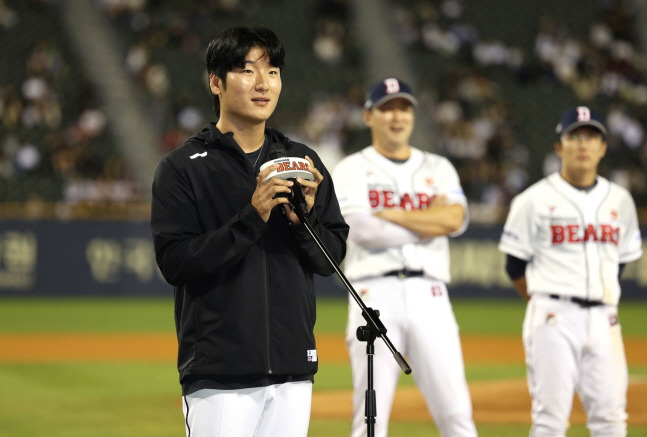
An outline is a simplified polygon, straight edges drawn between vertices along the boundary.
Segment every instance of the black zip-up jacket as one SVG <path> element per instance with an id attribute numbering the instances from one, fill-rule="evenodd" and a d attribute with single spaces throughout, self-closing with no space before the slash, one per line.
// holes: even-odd
<path id="1" fill-rule="evenodd" d="M 174 286 L 176 328 L 178 340 L 178 366 L 180 382 L 203 375 L 231 376 L 242 375 L 313 375 L 318 369 L 312 352 L 316 349 L 313 331 L 316 313 L 313 274 L 330 275 L 334 270 L 303 225 L 291 225 L 278 207 L 273 210 L 266 224 L 250 204 L 256 184 L 257 171 L 229 132 L 223 135 L 211 122 L 198 134 L 163 158 L 156 171 L 152 188 L 152 205 L 151 224 L 157 263 L 166 281 Z M 270 144 L 280 142 L 284 144 L 290 157 L 311 157 L 324 178 L 317 191 L 315 204 L 307 220 L 338 264 L 345 255 L 348 227 L 340 212 L 331 176 L 316 153 L 305 145 L 290 140 L 274 129 L 266 129 Z M 269 161 L 266 145 L 258 163 Z"/>

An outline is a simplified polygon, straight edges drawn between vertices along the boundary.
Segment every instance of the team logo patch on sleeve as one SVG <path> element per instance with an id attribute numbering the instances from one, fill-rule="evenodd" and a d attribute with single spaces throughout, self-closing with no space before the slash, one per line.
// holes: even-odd
<path id="1" fill-rule="evenodd" d="M 311 350 L 307 350 L 307 360 L 310 362 L 316 362 L 318 361 L 316 348 Z"/>

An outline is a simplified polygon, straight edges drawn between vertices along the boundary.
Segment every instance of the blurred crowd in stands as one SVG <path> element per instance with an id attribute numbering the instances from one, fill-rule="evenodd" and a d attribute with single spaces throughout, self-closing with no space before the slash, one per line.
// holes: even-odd
<path id="1" fill-rule="evenodd" d="M 631 190 L 639 206 L 647 206 L 647 144 L 644 128 L 647 117 L 647 64 L 632 0 L 601 0 L 599 18 L 589 24 L 588 34 L 576 34 L 558 17 L 538 16 L 533 31 L 534 46 L 529 49 L 515 42 L 481 36 L 482 30 L 466 19 L 465 10 L 476 6 L 463 0 L 392 0 L 395 35 L 416 62 L 434 62 L 449 66 L 430 73 L 412 63 L 423 116 L 417 123 L 429 123 L 435 136 L 428 143 L 414 146 L 444 154 L 456 165 L 472 206 L 506 207 L 513 196 L 547 172 L 555 171 L 559 163 L 550 151 L 554 138 L 549 131 L 536 132 L 532 139 L 527 132 L 522 107 L 540 103 L 515 101 L 509 90 L 541 89 L 549 105 L 550 129 L 565 106 L 550 95 L 566 95 L 565 103 L 580 102 L 597 108 L 607 116 L 609 152 L 605 162 L 608 177 Z M 69 65 L 61 55 L 61 47 L 55 39 L 35 39 L 25 60 L 25 76 L 22 85 L 0 84 L 0 114 L 2 125 L 0 156 L 0 179 L 6 180 L 40 172 L 51 175 L 61 186 L 60 199 L 70 203 L 82 199 L 121 201 L 140 197 L 120 156 L 105 146 L 110 143 L 105 115 L 91 85 L 85 85 L 76 102 L 66 102 L 62 83 L 69 83 Z M 211 35 L 226 22 L 237 22 L 253 13 L 250 8 L 270 8 L 277 0 L 260 3 L 243 0 L 186 1 L 172 4 L 161 0 L 101 0 L 96 2 L 112 23 L 123 44 L 125 67 L 151 106 L 159 140 L 158 149 L 161 154 L 176 148 L 213 117 L 206 87 L 203 62 L 204 51 Z M 276 118 L 289 136 L 314 146 L 330 168 L 344 155 L 369 144 L 362 118 L 364 88 L 375 79 L 367 71 L 341 93 L 324 92 L 313 84 L 302 109 L 278 105 Z M 352 38 L 351 0 L 316 0 L 312 19 L 306 18 L 311 54 L 321 62 L 342 69 L 357 49 Z M 178 80 L 163 53 L 170 48 L 192 60 L 179 65 L 203 81 L 192 85 Z M 9 8 L 7 0 L 0 0 L 0 30 L 6 32 L 21 26 L 20 8 Z M 0 191 L 2 199 L 11 199 L 11 195 Z"/>
<path id="2" fill-rule="evenodd" d="M 512 197 L 541 176 L 557 170 L 560 163 L 554 153 L 548 153 L 554 139 L 549 131 L 544 132 L 532 143 L 520 123 L 519 116 L 524 106 L 531 106 L 537 102 L 511 100 L 507 93 L 512 86 L 545 89 L 544 97 L 553 112 L 539 112 L 555 121 L 566 107 L 558 97 L 568 94 L 567 101 L 590 105 L 606 115 L 609 149 L 602 168 L 606 176 L 629 189 L 641 206 L 647 205 L 647 144 L 643 125 L 647 120 L 647 61 L 638 33 L 637 13 L 631 1 L 623 0 L 599 2 L 600 12 L 598 19 L 588 25 L 588 35 L 574 35 L 566 24 L 550 16 L 538 17 L 532 51 L 525 50 L 514 41 L 503 41 L 480 37 L 479 30 L 462 18 L 469 4 L 460 0 L 437 1 L 437 8 L 430 1 L 394 1 L 397 8 L 396 17 L 400 41 L 416 53 L 430 53 L 445 60 L 454 59 L 461 61 L 457 67 L 446 72 L 435 82 L 422 84 L 433 97 L 429 110 L 430 121 L 435 128 L 437 150 L 451 159 L 457 167 L 469 198 L 475 204 L 507 206 Z M 536 154 L 545 159 L 540 166 Z M 532 169 L 540 169 L 541 173 L 531 174 Z"/>
<path id="3" fill-rule="evenodd" d="M 60 205 L 72 206 L 81 202 L 99 203 L 112 202 L 129 202 L 139 197 L 139 191 L 127 174 L 127 165 L 116 148 L 110 144 L 106 117 L 97 98 L 94 86 L 83 82 L 71 59 L 65 52 L 64 35 L 55 33 L 58 17 L 58 6 L 56 2 L 44 1 L 21 3 L 13 10 L 6 1 L 0 1 L 0 22 L 5 40 L 2 51 L 13 56 L 6 59 L 3 75 L 7 75 L 0 85 L 0 202 L 32 203 L 35 207 L 42 202 L 61 202 Z M 43 33 L 24 31 L 29 26 L 41 25 L 40 20 L 49 24 Z M 19 37 L 28 38 L 25 51 L 13 44 Z M 8 80 L 10 73 L 15 76 L 16 70 L 22 74 L 18 80 Z M 59 209 L 59 216 L 65 216 L 66 212 Z"/>

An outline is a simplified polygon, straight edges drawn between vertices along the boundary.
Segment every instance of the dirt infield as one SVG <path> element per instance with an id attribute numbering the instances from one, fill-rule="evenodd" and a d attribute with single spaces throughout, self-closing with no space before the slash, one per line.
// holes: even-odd
<path id="1" fill-rule="evenodd" d="M 530 420 L 530 401 L 525 380 L 520 379 L 480 382 L 471 382 L 469 386 L 472 398 L 474 419 L 477 423 L 492 423 L 528 424 Z M 399 420 L 420 421 L 431 421 L 423 397 L 415 387 L 402 387 L 397 390 L 393 408 L 392 417 Z M 346 418 L 350 416 L 351 404 L 351 393 L 347 391 L 314 393 L 312 413 L 317 417 L 336 418 Z M 647 381 L 631 381 L 628 394 L 628 403 L 629 423 L 633 425 L 647 425 Z M 576 399 L 570 421 L 575 424 L 585 424 L 585 417 L 581 405 Z"/>
<path id="2" fill-rule="evenodd" d="M 469 386 L 472 398 L 474 418 L 477 423 L 529 423 L 530 400 L 525 379 L 518 379 L 470 382 Z M 521 339 L 515 336 L 463 336 L 462 341 L 465 364 L 508 364 L 524 364 L 524 357 Z M 415 387 L 400 387 L 397 392 L 392 414 L 394 419 L 426 421 L 431 420 L 426 408 L 423 397 Z M 313 399 L 313 413 L 321 416 L 342 418 L 350 416 L 351 395 L 349 391 L 316 393 Z M 631 380 L 628 392 L 628 405 L 629 423 L 635 425 L 647 425 L 647 379 Z M 322 362 L 347 360 L 347 353 L 340 338 L 332 337 L 318 336 L 318 348 Z M 647 365 L 647 339 L 625 338 L 626 355 L 630 365 L 643 366 Z M 570 421 L 575 424 L 585 424 L 585 417 L 580 402 L 576 399 Z"/>
<path id="3" fill-rule="evenodd" d="M 175 361 L 176 349 L 176 338 L 171 334 L 40 334 L 14 334 L 2 333 L 0 337 L 0 362 L 113 362 L 146 361 L 164 362 Z M 530 402 L 525 381 L 521 379 L 470 382 L 475 420 L 479 423 L 529 423 Z M 464 336 L 463 349 L 466 364 L 523 364 L 524 360 L 521 341 L 518 337 L 474 336 Z M 315 392 L 313 400 L 313 417 L 350 418 L 351 394 L 349 390 Z M 422 397 L 415 387 L 398 388 L 392 418 L 403 420 L 430 420 Z M 630 381 L 628 409 L 630 425 L 647 425 L 647 379 Z M 347 353 L 341 337 L 336 335 L 318 335 L 318 349 L 321 362 L 347 362 Z M 626 355 L 631 366 L 647 366 L 647 339 L 625 338 Z M 574 423 L 584 423 L 584 415 L 577 400 L 570 420 Z"/>

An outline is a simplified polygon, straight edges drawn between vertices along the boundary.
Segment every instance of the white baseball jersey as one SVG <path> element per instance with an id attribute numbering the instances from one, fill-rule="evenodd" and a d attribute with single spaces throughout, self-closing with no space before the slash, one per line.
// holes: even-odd
<path id="1" fill-rule="evenodd" d="M 395 162 L 383 156 L 374 147 L 370 146 L 346 157 L 336 166 L 333 176 L 342 214 L 347 217 L 357 213 L 371 214 L 389 208 L 401 208 L 406 210 L 425 209 L 436 195 L 446 195 L 448 204 L 461 204 L 465 210 L 465 216 L 461 229 L 453 235 L 461 235 L 468 225 L 467 201 L 459 180 L 458 175 L 451 163 L 446 158 L 414 148 L 409 159 L 404 162 Z M 380 276 L 387 272 L 404 268 L 424 271 L 425 275 L 447 283 L 450 279 L 449 264 L 449 245 L 447 237 L 437 237 L 396 245 L 377 250 L 356 244 L 353 240 L 353 233 L 358 231 L 351 226 L 348 242 L 347 253 L 344 263 L 347 277 L 351 280 Z M 375 235 L 376 240 L 383 236 Z"/>
<path id="2" fill-rule="evenodd" d="M 529 294 L 542 293 L 575 297 L 617 305 L 620 297 L 620 287 L 618 277 L 618 265 L 636 260 L 642 255 L 642 246 L 635 205 L 628 191 L 598 175 L 596 186 L 588 191 L 577 189 L 567 182 L 556 172 L 536 183 L 513 199 L 510 210 L 499 245 L 501 251 L 527 261 L 526 277 Z"/>

